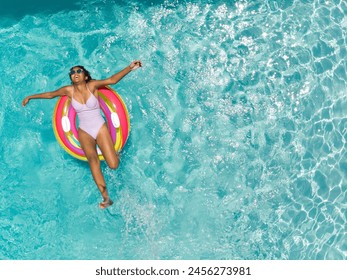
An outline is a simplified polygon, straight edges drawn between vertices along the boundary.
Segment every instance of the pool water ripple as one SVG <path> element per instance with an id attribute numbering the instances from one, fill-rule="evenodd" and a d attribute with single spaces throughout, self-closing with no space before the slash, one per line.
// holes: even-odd
<path id="1" fill-rule="evenodd" d="M 2 140 L 0 170 L 0 259 L 346 259 L 347 181 L 346 141 L 347 137 L 346 74 L 346 50 L 347 6 L 344 1 L 303 0 L 291 1 L 268 0 L 264 1 L 165 1 L 121 3 L 95 0 L 61 11 L 51 9 L 45 13 L 30 13 L 14 21 L 5 21 L 0 27 L 2 47 L 1 88 L 3 100 L 0 105 L 0 132 Z M 130 137 L 122 155 L 121 167 L 115 172 L 101 165 L 115 205 L 105 212 L 97 208 L 99 198 L 87 164 L 71 158 L 60 148 L 53 135 L 51 119 L 55 101 L 31 101 L 24 110 L 20 101 L 28 94 L 46 91 L 68 84 L 68 70 L 72 65 L 81 64 L 90 69 L 94 78 L 105 78 L 134 59 L 141 59 L 144 67 L 125 78 L 115 88 L 122 96 L 130 112 L 132 128 Z"/>

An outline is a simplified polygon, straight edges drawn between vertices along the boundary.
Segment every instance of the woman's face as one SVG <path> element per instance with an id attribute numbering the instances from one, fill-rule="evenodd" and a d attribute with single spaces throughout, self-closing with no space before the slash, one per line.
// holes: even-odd
<path id="1" fill-rule="evenodd" d="M 72 68 L 72 69 L 69 74 L 70 74 L 70 78 L 73 83 L 77 83 L 85 80 L 86 78 L 86 74 L 85 76 L 84 70 L 78 67 L 76 67 Z"/>

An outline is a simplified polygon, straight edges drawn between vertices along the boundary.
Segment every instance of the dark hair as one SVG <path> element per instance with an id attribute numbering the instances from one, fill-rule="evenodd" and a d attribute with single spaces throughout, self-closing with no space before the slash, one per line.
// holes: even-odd
<path id="1" fill-rule="evenodd" d="M 86 77 L 87 77 L 86 82 L 87 84 L 91 79 L 92 81 L 92 78 L 89 71 L 84 68 L 86 67 L 79 65 L 77 65 L 70 68 L 69 77 L 71 81 L 71 77 L 70 73 L 73 69 L 74 68 L 78 68 L 82 69 Z"/>

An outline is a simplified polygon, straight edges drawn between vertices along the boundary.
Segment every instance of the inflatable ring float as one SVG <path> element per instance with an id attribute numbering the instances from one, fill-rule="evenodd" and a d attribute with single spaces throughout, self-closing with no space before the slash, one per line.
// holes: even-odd
<path id="1" fill-rule="evenodd" d="M 117 153 L 123 148 L 128 138 L 130 130 L 130 121 L 128 112 L 124 102 L 118 94 L 118 93 L 109 87 L 102 87 L 98 89 L 98 99 L 110 133 L 114 145 L 114 149 Z M 74 109 L 71 105 L 71 99 L 65 96 L 59 98 L 55 107 L 53 117 L 53 128 L 56 139 L 65 151 L 75 158 L 86 161 L 87 159 L 82 149 L 78 140 L 78 128 L 76 116 L 77 115 Z M 97 147 L 98 154 L 100 160 L 105 160 L 99 148 Z"/>

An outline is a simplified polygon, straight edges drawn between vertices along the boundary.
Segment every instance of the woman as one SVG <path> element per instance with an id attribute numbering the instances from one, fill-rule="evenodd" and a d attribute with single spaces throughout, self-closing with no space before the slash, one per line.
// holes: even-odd
<path id="1" fill-rule="evenodd" d="M 70 69 L 69 76 L 72 84 L 67 86 L 62 87 L 54 91 L 31 95 L 24 98 L 22 105 L 24 106 L 28 104 L 29 100 L 34 99 L 49 99 L 60 96 L 68 96 L 71 100 L 71 104 L 76 111 L 79 119 L 79 124 L 78 135 L 79 141 L 88 161 L 94 180 L 104 200 L 100 204 L 100 208 L 104 209 L 113 204 L 113 202 L 110 198 L 107 190 L 105 181 L 100 166 L 100 161 L 97 152 L 96 145 L 99 147 L 109 167 L 113 169 L 117 168 L 119 164 L 119 158 L 114 150 L 112 140 L 106 124 L 100 112 L 100 105 L 98 99 L 98 88 L 108 85 L 117 83 L 125 76 L 132 71 L 142 66 L 141 61 L 135 60 L 130 65 L 119 72 L 104 80 L 93 80 L 87 70 L 82 66 L 75 66 Z"/>

